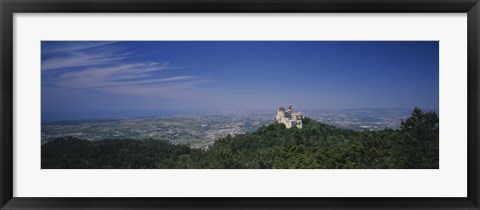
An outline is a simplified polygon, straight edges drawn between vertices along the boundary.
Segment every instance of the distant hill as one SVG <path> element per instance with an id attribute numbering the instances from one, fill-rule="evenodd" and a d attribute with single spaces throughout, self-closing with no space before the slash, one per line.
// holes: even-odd
<path id="1" fill-rule="evenodd" d="M 42 145 L 42 169 L 59 168 L 69 169 L 76 168 L 114 168 L 119 169 L 136 168 L 193 168 L 216 169 L 253 168 L 261 169 L 284 168 L 309 169 L 360 168 L 370 169 L 377 168 L 439 168 L 439 162 L 438 140 L 439 136 L 438 115 L 434 112 L 424 112 L 416 107 L 410 117 L 401 123 L 400 129 L 395 130 L 389 129 L 378 131 L 355 131 L 347 129 L 342 129 L 307 118 L 303 118 L 303 129 L 296 128 L 286 129 L 283 124 L 274 123 L 260 128 L 254 132 L 217 139 L 213 145 L 206 150 L 192 148 L 188 145 L 177 145 L 164 141 L 148 139 L 144 140 L 121 139 L 94 141 L 89 141 L 71 137 L 58 138 Z"/>

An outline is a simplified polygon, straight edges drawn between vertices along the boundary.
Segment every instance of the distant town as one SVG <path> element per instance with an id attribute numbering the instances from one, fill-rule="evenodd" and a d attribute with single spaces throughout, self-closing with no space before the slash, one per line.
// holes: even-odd
<path id="1" fill-rule="evenodd" d="M 118 139 L 122 138 L 139 139 L 150 139 L 167 140 L 174 144 L 189 144 L 194 148 L 205 148 L 212 144 L 216 139 L 230 135 L 234 136 L 236 135 L 254 131 L 261 127 L 272 123 L 274 119 L 282 121 L 279 115 L 281 110 L 277 110 L 277 114 L 273 111 L 239 112 L 231 112 L 214 114 L 198 115 L 175 115 L 117 119 L 93 120 L 50 122 L 42 124 L 42 144 L 55 138 L 67 136 L 76 137 L 92 141 L 107 139 Z M 308 110 L 302 110 L 302 113 L 295 113 L 295 119 L 294 124 L 297 124 L 296 118 L 302 114 L 307 117 L 341 128 L 351 129 L 356 131 L 369 130 L 373 131 L 380 130 L 387 128 L 394 129 L 398 129 L 402 120 L 408 117 L 411 111 L 407 109 L 361 109 L 339 110 L 334 109 L 326 110 Z"/>

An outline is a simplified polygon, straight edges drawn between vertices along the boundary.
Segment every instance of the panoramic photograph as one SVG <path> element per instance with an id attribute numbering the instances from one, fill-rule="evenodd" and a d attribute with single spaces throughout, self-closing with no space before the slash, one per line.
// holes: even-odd
<path id="1" fill-rule="evenodd" d="M 41 41 L 41 169 L 439 169 L 439 41 Z"/>

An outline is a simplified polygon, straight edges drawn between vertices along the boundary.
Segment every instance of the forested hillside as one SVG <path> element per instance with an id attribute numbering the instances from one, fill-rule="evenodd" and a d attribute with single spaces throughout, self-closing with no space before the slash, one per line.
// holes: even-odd
<path id="1" fill-rule="evenodd" d="M 42 145 L 42 169 L 59 168 L 69 169 L 74 168 L 108 168 L 123 169 L 132 168 L 136 169 L 145 168 L 186 168 L 227 169 L 246 168 L 269 169 L 275 168 L 280 169 L 346 169 L 361 168 L 365 169 L 382 168 L 439 168 L 439 118 L 435 112 L 424 112 L 416 107 L 410 117 L 402 122 L 399 130 L 386 129 L 381 131 L 366 131 L 360 132 L 338 128 L 307 118 L 303 118 L 303 129 L 294 128 L 286 129 L 284 125 L 275 123 L 260 128 L 254 132 L 233 137 L 229 136 L 219 139 L 207 150 L 193 149 L 186 145 L 174 145 L 166 141 L 149 139 L 143 140 L 116 139 L 96 141 L 88 141 L 69 137 L 56 139 Z"/>

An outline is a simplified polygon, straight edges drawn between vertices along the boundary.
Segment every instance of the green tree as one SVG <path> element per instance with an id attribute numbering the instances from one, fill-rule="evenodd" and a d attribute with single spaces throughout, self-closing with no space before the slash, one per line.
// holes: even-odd
<path id="1" fill-rule="evenodd" d="M 304 140 L 301 130 L 295 127 L 291 129 L 294 129 L 294 138 L 296 145 L 300 145 L 303 144 Z"/>
<path id="2" fill-rule="evenodd" d="M 407 168 L 438 168 L 439 153 L 438 149 L 439 139 L 439 118 L 435 112 L 429 112 L 425 113 L 419 108 L 416 106 L 410 117 L 401 122 L 401 131 L 403 135 L 403 140 L 402 151 L 405 163 Z"/>

